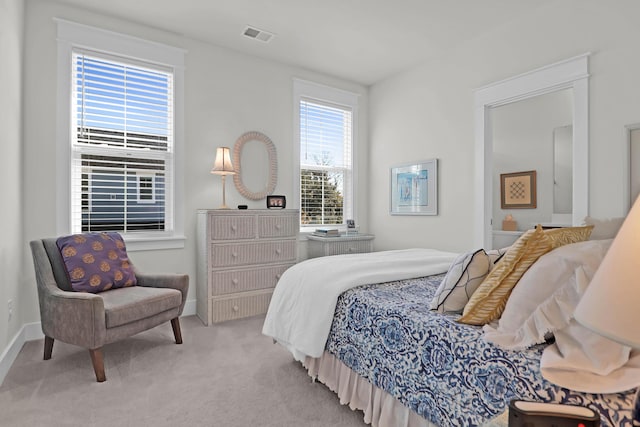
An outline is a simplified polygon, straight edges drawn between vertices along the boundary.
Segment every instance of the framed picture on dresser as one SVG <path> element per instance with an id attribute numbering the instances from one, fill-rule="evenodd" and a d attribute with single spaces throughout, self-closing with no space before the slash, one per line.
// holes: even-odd
<path id="1" fill-rule="evenodd" d="M 268 195 L 266 198 L 267 209 L 284 209 L 286 206 L 286 197 L 282 195 Z"/>

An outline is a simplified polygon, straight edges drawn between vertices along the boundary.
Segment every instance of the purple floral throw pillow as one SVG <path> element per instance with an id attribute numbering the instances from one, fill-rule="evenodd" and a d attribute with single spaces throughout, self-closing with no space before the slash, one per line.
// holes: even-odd
<path id="1" fill-rule="evenodd" d="M 125 244 L 120 234 L 113 232 L 106 233 L 91 233 L 77 234 L 58 238 L 56 243 L 64 261 L 73 290 L 81 292 L 97 293 L 110 289 L 136 285 L 136 279 L 133 269 L 126 252 Z"/>

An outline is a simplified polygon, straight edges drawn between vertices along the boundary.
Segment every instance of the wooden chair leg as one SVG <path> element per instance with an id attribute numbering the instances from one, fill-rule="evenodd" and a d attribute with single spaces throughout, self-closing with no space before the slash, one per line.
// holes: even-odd
<path id="1" fill-rule="evenodd" d="M 45 335 L 44 346 L 44 360 L 47 360 L 51 359 L 54 340 L 53 338 L 46 336 Z"/>
<path id="2" fill-rule="evenodd" d="M 91 358 L 96 378 L 97 382 L 104 382 L 106 379 L 105 373 L 104 366 L 103 356 L 101 348 L 91 349 L 89 351 Z"/>
<path id="3" fill-rule="evenodd" d="M 171 320 L 171 323 L 175 339 L 176 344 L 181 344 L 183 343 L 181 334 L 181 330 L 179 320 L 179 318 L 175 318 Z"/>

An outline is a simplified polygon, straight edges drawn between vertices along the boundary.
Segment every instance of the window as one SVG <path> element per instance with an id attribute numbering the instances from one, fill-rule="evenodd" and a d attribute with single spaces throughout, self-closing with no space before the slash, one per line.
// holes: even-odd
<path id="1" fill-rule="evenodd" d="M 353 157 L 357 111 L 357 95 L 308 82 L 296 80 L 294 86 L 296 113 L 296 142 L 298 178 L 300 219 L 301 231 L 313 231 L 317 226 L 326 225 L 344 226 L 347 219 L 354 219 L 354 161 Z"/>
<path id="2" fill-rule="evenodd" d="M 156 178 L 163 189 L 165 180 L 171 179 L 173 166 L 173 90 L 173 73 L 154 68 L 132 65 L 124 61 L 76 49 L 73 54 L 72 81 L 72 129 L 71 152 L 72 232 L 115 231 L 126 233 L 154 230 L 163 231 L 172 225 L 164 191 L 155 192 Z M 85 208 L 83 201 L 91 199 L 91 209 Z M 90 180 L 83 182 L 83 176 L 89 176 Z"/>
<path id="3" fill-rule="evenodd" d="M 65 21 L 58 20 L 58 56 L 60 105 L 58 118 L 59 134 L 58 140 L 60 169 L 69 171 L 57 178 L 60 198 L 66 206 L 58 206 L 58 226 L 60 234 L 96 231 L 117 231 L 123 234 L 128 243 L 147 242 L 140 249 L 183 247 L 181 201 L 178 189 L 181 183 L 182 96 L 184 52 L 178 49 Z M 156 241 L 159 245 L 147 244 Z"/>

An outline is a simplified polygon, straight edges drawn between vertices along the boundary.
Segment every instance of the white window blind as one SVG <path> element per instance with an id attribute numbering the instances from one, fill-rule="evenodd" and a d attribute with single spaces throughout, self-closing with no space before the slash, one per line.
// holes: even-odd
<path id="1" fill-rule="evenodd" d="M 172 72 L 161 67 L 87 51 L 74 50 L 72 69 L 71 198 L 72 232 L 105 231 L 117 231 L 125 233 L 146 232 L 168 232 L 173 230 L 172 199 L 174 157 L 174 89 Z"/>
<path id="2" fill-rule="evenodd" d="M 352 218 L 352 187 L 353 172 L 352 151 L 353 131 L 352 127 L 353 113 L 351 108 L 332 104 L 313 99 L 301 98 L 299 103 L 300 135 L 300 204 L 301 226 L 336 225 L 344 224 L 347 218 Z"/>

